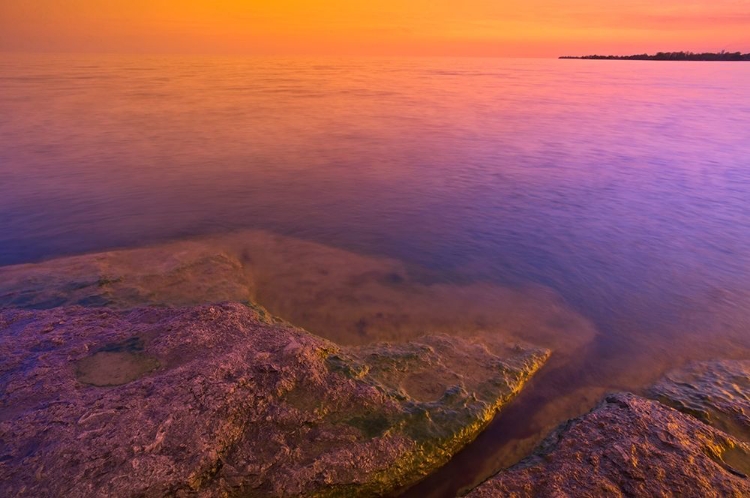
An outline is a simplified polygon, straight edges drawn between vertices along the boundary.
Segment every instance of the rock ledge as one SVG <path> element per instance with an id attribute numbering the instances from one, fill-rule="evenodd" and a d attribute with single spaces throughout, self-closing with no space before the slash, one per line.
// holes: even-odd
<path id="1" fill-rule="evenodd" d="M 547 359 L 548 351 L 522 345 L 488 344 L 446 336 L 430 336 L 408 343 L 344 348 L 273 319 L 259 310 L 238 303 L 184 308 L 142 308 L 129 311 L 69 307 L 38 311 L 10 309 L 0 312 L 0 393 L 0 496 L 225 496 L 242 495 L 265 496 L 366 496 L 384 494 L 411 483 L 443 464 L 454 452 L 471 440 Z"/>

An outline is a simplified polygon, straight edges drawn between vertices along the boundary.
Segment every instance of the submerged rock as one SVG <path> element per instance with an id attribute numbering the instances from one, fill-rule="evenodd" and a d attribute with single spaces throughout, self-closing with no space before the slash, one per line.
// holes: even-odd
<path id="1" fill-rule="evenodd" d="M 480 343 L 448 336 L 425 337 L 403 345 L 383 344 L 344 349 L 304 331 L 269 319 L 257 310 L 237 303 L 177 309 L 148 308 L 125 311 L 71 307 L 34 311 L 13 309 L 0 312 L 0 442 L 0 495 L 5 496 L 233 496 L 378 496 L 409 484 L 441 465 L 459 448 L 470 441 L 546 360 L 548 351 L 520 345 Z"/>
<path id="2" fill-rule="evenodd" d="M 35 309 L 46 309 L 61 306 L 78 305 L 90 307 L 114 307 L 123 309 L 146 305 L 193 305 L 228 301 L 249 302 L 251 298 L 250 284 L 239 260 L 233 254 L 193 241 L 184 241 L 146 248 L 122 250 L 68 257 L 40 263 L 0 267 L 0 306 Z"/>
<path id="3" fill-rule="evenodd" d="M 593 412 L 563 424 L 546 439 L 533 455 L 510 469 L 499 473 L 467 495 L 472 498 L 507 496 L 522 497 L 533 496 L 584 497 L 617 496 L 684 496 L 689 497 L 750 496 L 750 480 L 747 476 L 750 448 L 744 443 L 691 417 L 656 402 L 630 394 L 616 394 L 607 397 Z"/>
<path id="4" fill-rule="evenodd" d="M 465 337 L 484 335 L 514 341 L 520 339 L 552 349 L 558 356 L 570 355 L 592 341 L 596 332 L 592 323 L 568 307 L 560 296 L 550 289 L 535 285 L 514 288 L 482 282 L 449 282 L 441 275 L 389 258 L 362 254 L 308 241 L 251 230 L 166 243 L 154 246 L 65 257 L 39 263 L 0 267 L 0 305 L 29 309 L 42 309 L 74 305 L 128 309 L 143 306 L 187 306 L 228 302 L 257 303 L 272 314 L 339 344 L 354 345 L 385 341 L 404 342 L 427 334 L 442 333 Z"/>
<path id="5" fill-rule="evenodd" d="M 722 361 L 694 362 L 681 369 L 669 373 L 647 392 L 650 396 L 681 411 L 694 416 L 700 420 L 745 441 L 750 441 L 750 360 L 724 360 Z"/>

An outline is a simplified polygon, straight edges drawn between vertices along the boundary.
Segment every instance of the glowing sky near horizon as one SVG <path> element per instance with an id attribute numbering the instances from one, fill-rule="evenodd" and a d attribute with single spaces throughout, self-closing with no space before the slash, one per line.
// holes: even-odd
<path id="1" fill-rule="evenodd" d="M 0 51 L 38 51 L 237 54 L 263 54 L 553 56 L 568 54 L 653 52 L 663 50 L 718 51 L 722 50 L 750 52 L 750 0 L 506 0 L 379 0 L 371 3 L 352 0 L 211 0 L 1 0 L 0 5 Z"/>

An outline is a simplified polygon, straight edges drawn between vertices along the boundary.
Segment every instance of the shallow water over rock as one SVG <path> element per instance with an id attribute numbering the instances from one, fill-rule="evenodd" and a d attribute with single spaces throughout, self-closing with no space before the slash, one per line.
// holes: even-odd
<path id="1" fill-rule="evenodd" d="M 683 496 L 690 497 L 723 496 L 747 496 L 750 492 L 750 481 L 745 473 L 750 463 L 750 446 L 687 415 L 677 412 L 659 403 L 630 394 L 615 394 L 606 397 L 592 412 L 564 424 L 547 437 L 533 455 L 514 467 L 497 475 L 467 495 L 471 498 L 506 496 Z M 742 465 L 736 469 L 731 464 Z"/>
<path id="2" fill-rule="evenodd" d="M 225 235 L 185 240 L 155 246 L 62 258 L 41 263 L 0 267 L 0 304 L 31 309 L 78 305 L 97 308 L 128 309 L 140 305 L 178 306 L 235 301 L 252 306 L 273 321 L 275 316 L 343 345 L 366 345 L 385 340 L 403 342 L 433 333 L 491 341 L 529 342 L 553 350 L 552 357 L 540 374 L 508 409 L 445 468 L 420 485 L 411 493 L 449 496 L 462 488 L 468 488 L 526 456 L 548 432 L 565 419 L 588 412 L 606 393 L 621 389 L 638 390 L 650 384 L 664 371 L 696 353 L 694 343 L 659 343 L 646 336 L 633 336 L 621 346 L 632 354 L 624 365 L 599 350 L 595 326 L 569 307 L 553 290 L 537 285 L 507 287 L 485 283 L 446 283 L 428 269 L 411 266 L 393 259 L 362 255 L 319 244 L 260 231 L 243 231 Z M 85 379 L 97 385 L 129 382 L 154 369 L 156 359 L 142 355 L 134 346 L 111 347 L 95 349 L 83 363 Z M 400 381 L 399 388 L 421 402 L 435 401 L 444 391 L 444 380 L 436 375 L 416 372 Z M 698 356 L 712 358 L 723 343 L 713 339 Z M 114 354 L 105 364 L 91 359 Z M 728 351 L 742 358 L 743 350 L 736 349 Z M 471 363 L 461 366 L 470 374 Z M 111 358 L 120 361 L 119 367 L 110 363 Z"/>
<path id="3" fill-rule="evenodd" d="M 724 361 L 694 362 L 678 370 L 670 372 L 656 384 L 647 390 L 648 395 L 666 404 L 691 415 L 706 423 L 724 431 L 743 441 L 750 442 L 750 360 L 725 360 Z"/>
<path id="4" fill-rule="evenodd" d="M 133 337 L 122 342 L 110 344 L 104 346 L 91 355 L 80 359 L 76 363 L 76 378 L 82 383 L 101 387 L 121 385 L 131 382 L 160 367 L 159 361 L 155 358 L 144 354 L 144 341 L 138 337 Z"/>

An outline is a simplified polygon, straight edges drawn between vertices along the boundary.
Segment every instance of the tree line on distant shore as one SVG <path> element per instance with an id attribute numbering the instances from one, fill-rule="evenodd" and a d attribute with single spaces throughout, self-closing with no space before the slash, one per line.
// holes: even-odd
<path id="1" fill-rule="evenodd" d="M 584 59 L 607 60 L 646 60 L 669 61 L 750 61 L 750 53 L 744 54 L 740 52 L 727 52 L 723 51 L 718 53 L 696 53 L 682 51 L 684 52 L 659 52 L 653 55 L 646 54 L 626 55 L 628 56 L 606 55 L 568 56 L 561 56 L 560 59 Z"/>

